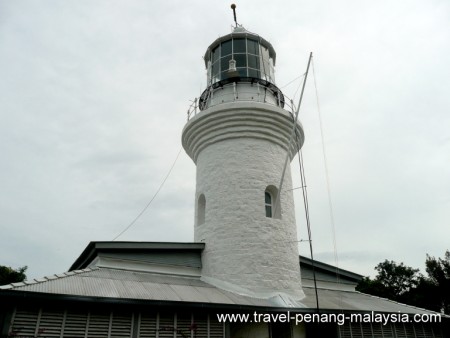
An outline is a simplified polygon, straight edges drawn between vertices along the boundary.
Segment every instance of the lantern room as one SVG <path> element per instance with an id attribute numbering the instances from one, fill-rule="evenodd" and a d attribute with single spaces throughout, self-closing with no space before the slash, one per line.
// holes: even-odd
<path id="1" fill-rule="evenodd" d="M 201 110 L 217 104 L 238 100 L 263 102 L 284 107 L 284 96 L 275 85 L 274 69 L 276 57 L 275 50 L 269 42 L 258 35 L 245 30 L 241 25 L 233 28 L 233 32 L 217 39 L 209 46 L 204 56 L 205 65 L 207 72 L 207 87 L 201 96 L 199 105 Z"/>
<path id="2" fill-rule="evenodd" d="M 274 84 L 274 67 L 276 54 L 271 44 L 257 35 L 247 32 L 243 27 L 237 27 L 232 34 L 226 35 L 216 40 L 208 49 L 204 57 L 208 73 L 208 84 L 213 84 L 221 80 L 227 79 L 238 76 L 242 78 L 253 78 L 264 79 Z"/>

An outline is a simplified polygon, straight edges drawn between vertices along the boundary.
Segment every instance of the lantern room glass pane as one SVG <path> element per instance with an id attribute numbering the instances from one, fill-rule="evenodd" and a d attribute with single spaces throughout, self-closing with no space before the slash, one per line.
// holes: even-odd
<path id="1" fill-rule="evenodd" d="M 256 78 L 260 78 L 260 71 L 252 69 L 248 69 L 248 76 L 251 77 Z"/>
<path id="2" fill-rule="evenodd" d="M 224 71 L 220 73 L 220 80 L 227 79 L 229 77 L 228 73 L 229 75 L 228 71 Z"/>
<path id="3" fill-rule="evenodd" d="M 259 56 L 252 55 L 248 55 L 248 67 L 256 69 L 259 69 Z"/>
<path id="4" fill-rule="evenodd" d="M 263 79 L 268 80 L 266 81 L 271 81 L 270 72 L 270 65 L 268 61 L 269 60 L 264 60 L 266 61 L 263 61 L 262 69 L 263 75 Z"/>
<path id="5" fill-rule="evenodd" d="M 237 68 L 237 70 L 239 74 L 240 77 L 247 77 L 247 68 Z"/>
<path id="6" fill-rule="evenodd" d="M 251 54 L 259 55 L 259 46 L 258 42 L 254 40 L 248 39 L 247 42 L 247 51 L 250 55 Z"/>
<path id="7" fill-rule="evenodd" d="M 233 56 L 236 61 L 236 67 L 246 67 L 247 65 L 247 63 L 246 54 L 237 54 Z"/>
<path id="8" fill-rule="evenodd" d="M 221 58 L 221 71 L 227 71 L 229 68 L 229 61 L 230 61 L 232 57 L 233 56 L 229 55 L 228 56 Z"/>
<path id="9" fill-rule="evenodd" d="M 236 38 L 238 39 L 233 39 L 233 53 L 246 53 L 246 39 L 244 38 Z"/>
<path id="10" fill-rule="evenodd" d="M 226 41 L 221 44 L 221 56 L 225 56 L 228 55 L 232 53 L 232 40 L 228 40 L 230 41 Z"/>
<path id="11" fill-rule="evenodd" d="M 219 62 L 215 62 L 212 66 L 212 75 L 215 76 L 218 74 L 219 70 Z"/>
<path id="12" fill-rule="evenodd" d="M 211 58 L 213 63 L 217 61 L 220 55 L 219 56 L 220 52 L 220 51 L 218 47 L 216 47 L 212 52 L 212 56 Z"/>

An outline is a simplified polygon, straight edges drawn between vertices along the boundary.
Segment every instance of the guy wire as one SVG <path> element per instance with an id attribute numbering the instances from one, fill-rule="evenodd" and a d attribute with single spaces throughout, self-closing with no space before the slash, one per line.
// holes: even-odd
<path id="1" fill-rule="evenodd" d="M 141 217 L 151 204 L 156 197 L 166 181 L 167 180 L 175 165 L 181 152 L 182 148 L 181 147 L 174 161 L 167 174 L 151 199 L 143 209 L 134 219 L 130 224 L 115 237 L 112 241 L 114 241 L 129 229 L 134 225 L 137 220 Z"/>

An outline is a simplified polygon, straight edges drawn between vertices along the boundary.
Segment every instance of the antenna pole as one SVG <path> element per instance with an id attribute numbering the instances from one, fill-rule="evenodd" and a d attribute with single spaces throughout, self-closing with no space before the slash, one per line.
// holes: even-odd
<path id="1" fill-rule="evenodd" d="M 234 4 L 232 4 L 231 7 L 233 11 L 233 14 L 236 27 L 237 27 L 238 23 L 237 25 L 236 12 L 235 8 L 236 10 L 236 5 Z"/>
<path id="2" fill-rule="evenodd" d="M 278 188 L 278 192 L 275 201 L 274 214 L 273 212 L 274 216 L 276 213 L 278 202 L 280 198 L 283 182 L 286 169 L 288 162 L 289 157 L 291 148 L 291 144 L 295 134 L 298 117 L 299 112 L 302 101 L 303 96 L 310 65 L 312 58 L 312 52 L 311 52 L 309 57 L 306 71 L 301 92 L 299 101 L 295 116 L 293 123 L 293 129 L 292 129 L 288 144 L 287 145 L 287 153 L 285 161 L 282 172 L 282 174 Z"/>

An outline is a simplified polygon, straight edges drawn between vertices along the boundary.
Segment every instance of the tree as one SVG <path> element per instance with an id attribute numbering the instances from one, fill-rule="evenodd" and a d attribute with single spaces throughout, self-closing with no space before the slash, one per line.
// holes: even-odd
<path id="1" fill-rule="evenodd" d="M 376 279 L 378 281 L 384 286 L 390 297 L 387 298 L 399 299 L 400 298 L 418 285 L 421 276 L 418 269 L 414 269 L 404 265 L 404 263 L 397 264 L 396 262 L 386 260 L 383 262 L 378 264 L 375 268 L 378 272 Z"/>
<path id="2" fill-rule="evenodd" d="M 375 279 L 373 280 L 369 278 L 371 277 L 364 277 L 358 284 L 355 290 L 365 293 L 380 297 L 387 297 L 386 294 L 387 292 L 385 286 L 379 281 Z"/>
<path id="3" fill-rule="evenodd" d="M 421 277 L 418 284 L 415 288 L 411 289 L 407 295 L 407 299 L 404 300 L 405 303 L 437 312 L 441 312 L 441 303 L 440 298 L 439 291 L 435 284 L 433 284 L 429 278 L 425 277 Z"/>
<path id="4" fill-rule="evenodd" d="M 425 263 L 428 276 L 424 276 L 416 269 L 406 266 L 402 263 L 398 264 L 396 262 L 386 260 L 375 267 L 378 273 L 374 280 L 367 277 L 363 278 L 356 287 L 357 291 L 389 299 L 438 312 L 442 311 L 446 314 L 450 314 L 450 251 L 447 250 L 443 258 L 435 258 L 428 255 Z"/>
<path id="5" fill-rule="evenodd" d="M 362 292 L 398 301 L 404 301 L 407 299 L 410 292 L 417 287 L 422 277 L 420 274 L 418 269 L 414 269 L 405 265 L 403 263 L 397 264 L 396 262 L 386 260 L 378 264 L 374 269 L 379 272 L 373 281 L 369 277 L 365 277 L 358 285 L 356 289 Z"/>
<path id="6" fill-rule="evenodd" d="M 428 274 L 430 282 L 436 287 L 438 291 L 438 295 L 440 306 L 440 310 L 446 314 L 450 314 L 450 251 L 447 250 L 444 255 L 444 259 L 431 257 L 427 253 L 426 264 L 426 270 Z"/>
<path id="7" fill-rule="evenodd" d="M 25 273 L 27 269 L 27 266 L 24 266 L 17 269 L 12 269 L 11 267 L 3 266 L 0 265 L 0 285 L 2 285 L 24 281 L 26 279 L 26 275 Z"/>

